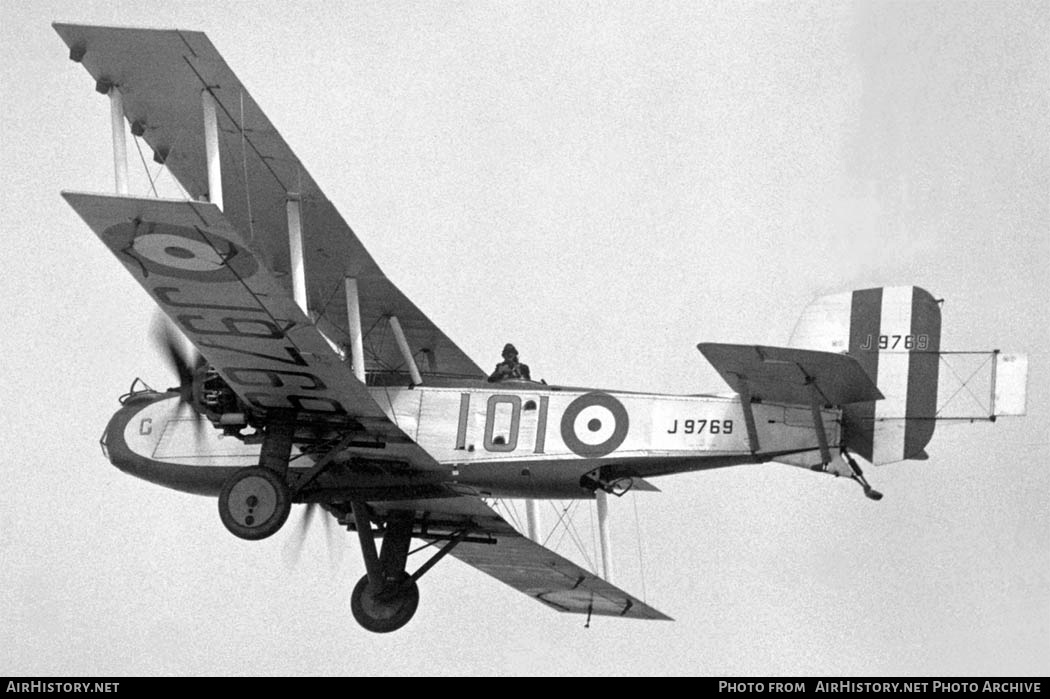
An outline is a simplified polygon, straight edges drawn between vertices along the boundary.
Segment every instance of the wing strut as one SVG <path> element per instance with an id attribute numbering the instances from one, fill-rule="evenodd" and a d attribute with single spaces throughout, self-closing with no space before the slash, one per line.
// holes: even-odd
<path id="1" fill-rule="evenodd" d="M 391 315 L 388 319 L 397 343 L 409 372 L 413 386 L 422 384 L 422 379 L 420 373 L 412 355 L 411 350 L 397 316 Z"/>
<path id="2" fill-rule="evenodd" d="M 301 218 L 301 205 L 299 195 L 295 194 L 289 194 L 286 200 L 286 206 L 289 240 L 289 260 L 292 283 L 293 298 L 307 316 L 310 316 L 307 299 Z"/>
<path id="3" fill-rule="evenodd" d="M 740 377 L 741 379 L 738 390 L 741 400 L 741 405 L 743 410 L 748 437 L 749 447 L 752 454 L 758 453 L 760 446 L 752 405 L 752 397 L 749 385 L 747 381 L 744 377 Z"/>
<path id="4" fill-rule="evenodd" d="M 224 209 L 223 198 L 216 109 L 216 100 L 207 86 L 201 93 L 205 136 L 205 148 L 208 182 L 208 202 L 215 204 L 221 211 Z"/>
<path id="5" fill-rule="evenodd" d="M 608 526 L 608 494 L 600 488 L 595 491 L 598 520 L 599 535 L 603 573 L 604 580 L 613 583 L 613 574 L 611 556 L 611 547 Z"/>
<path id="6" fill-rule="evenodd" d="M 526 499 L 525 503 L 527 522 L 527 537 L 531 540 L 537 543 L 541 543 L 539 532 L 540 530 L 540 520 L 538 506 L 538 501 L 534 499 Z"/>
<path id="7" fill-rule="evenodd" d="M 816 385 L 815 380 L 808 376 L 806 380 L 809 390 L 809 399 L 814 425 L 820 448 L 822 465 L 826 467 L 832 460 L 821 413 L 821 405 L 823 397 Z"/>
<path id="8" fill-rule="evenodd" d="M 120 195 L 128 195 L 129 191 L 127 158 L 126 151 L 126 135 L 124 123 L 123 98 L 120 90 L 116 85 L 100 82 L 99 87 L 108 87 L 108 94 L 110 102 L 111 120 L 116 193 Z"/>
<path id="9" fill-rule="evenodd" d="M 348 321 L 348 328 L 350 339 L 351 358 L 354 375 L 363 385 L 366 381 L 361 316 L 357 280 L 351 277 L 345 277 L 344 282 Z"/>

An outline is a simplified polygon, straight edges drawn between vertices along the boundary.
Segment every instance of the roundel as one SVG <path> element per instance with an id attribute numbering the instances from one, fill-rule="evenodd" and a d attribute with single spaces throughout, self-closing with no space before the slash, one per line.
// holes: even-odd
<path id="1" fill-rule="evenodd" d="M 204 282 L 230 282 L 251 277 L 257 270 L 257 264 L 251 254 L 232 241 L 213 232 L 205 232 L 196 228 L 158 223 L 147 224 L 128 222 L 111 227 L 104 234 L 105 240 L 114 242 L 121 252 L 136 261 L 146 275 L 152 274 Z"/>
<path id="2" fill-rule="evenodd" d="M 580 456 L 594 458 L 603 456 L 612 452 L 622 444 L 628 432 L 629 422 L 628 414 L 622 403 L 609 394 L 601 392 L 592 392 L 583 395 L 572 401 L 563 413 L 561 421 L 561 435 L 564 442 L 572 452 Z"/>

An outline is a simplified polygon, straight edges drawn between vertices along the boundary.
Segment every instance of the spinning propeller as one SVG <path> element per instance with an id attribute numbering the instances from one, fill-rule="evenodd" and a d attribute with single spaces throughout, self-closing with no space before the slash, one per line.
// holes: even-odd
<path id="1" fill-rule="evenodd" d="M 319 503 L 311 502 L 306 504 L 296 529 L 285 542 L 283 550 L 284 565 L 289 569 L 293 568 L 298 564 L 310 525 L 318 511 L 323 509 Z M 322 511 L 321 516 L 323 520 L 330 562 L 333 567 L 337 567 L 341 557 L 342 550 L 339 544 L 341 539 L 332 524 L 333 517 Z"/>
<path id="2" fill-rule="evenodd" d="M 183 346 L 170 322 L 159 315 L 153 324 L 152 339 L 167 359 L 171 368 L 177 375 L 179 382 L 178 391 L 180 398 L 180 411 L 183 406 L 188 406 L 194 417 L 196 435 L 199 441 L 203 425 L 204 417 L 197 409 L 194 400 L 194 381 L 196 372 L 206 364 L 204 357 L 195 351 L 192 364 L 184 351 Z"/>
<path id="3" fill-rule="evenodd" d="M 162 352 L 179 381 L 178 391 L 180 409 L 186 405 L 193 414 L 196 440 L 200 441 L 206 417 L 197 409 L 194 393 L 197 377 L 201 368 L 206 365 L 206 360 L 197 352 L 193 352 L 192 361 L 184 350 L 184 345 L 175 328 L 164 316 L 158 316 L 153 325 L 152 340 Z M 286 540 L 283 553 L 286 567 L 293 568 L 298 563 L 311 523 L 322 506 L 318 502 L 307 503 L 295 532 Z M 341 557 L 340 538 L 332 522 L 333 518 L 322 512 L 330 562 L 336 567 Z"/>

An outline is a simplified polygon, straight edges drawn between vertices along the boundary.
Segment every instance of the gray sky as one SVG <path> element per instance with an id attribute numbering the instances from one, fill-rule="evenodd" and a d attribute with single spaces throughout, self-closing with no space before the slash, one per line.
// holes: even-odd
<path id="1" fill-rule="evenodd" d="M 757 4 L 324 3 L 0 2 L 0 49 L 5 100 L 0 150 L 5 186 L 0 203 L 7 254 L 0 283 L 9 321 L 0 341 L 7 374 L 2 435 L 5 484 L 0 495 L 0 674 L 101 674 L 1047 674 L 1050 670 L 1050 475 L 1047 470 L 1050 231 L 1050 10 L 1045 3 Z M 886 499 L 871 504 L 854 484 L 771 464 L 659 479 L 663 492 L 613 502 L 621 584 L 650 602 L 677 619 L 674 623 L 627 622 L 557 614 L 453 560 L 423 578 L 418 616 L 399 633 L 377 637 L 358 628 L 349 613 L 349 592 L 364 568 L 349 534 L 338 564 L 331 564 L 316 526 L 294 571 L 282 559 L 289 530 L 258 544 L 235 540 L 220 524 L 214 501 L 161 489 L 117 472 L 99 453 L 97 438 L 135 375 L 161 387 L 175 382 L 147 339 L 154 304 L 58 195 L 60 189 L 112 191 L 108 106 L 49 25 L 53 20 L 204 30 L 394 281 L 483 367 L 496 363 L 502 343 L 514 341 L 535 375 L 557 383 L 676 393 L 727 390 L 694 347 L 701 340 L 785 344 L 803 305 L 819 293 L 878 285 L 916 284 L 945 299 L 942 348 L 1024 350 L 1031 355 L 1028 418 L 937 429 L 928 460 L 874 468 L 868 475 Z"/>

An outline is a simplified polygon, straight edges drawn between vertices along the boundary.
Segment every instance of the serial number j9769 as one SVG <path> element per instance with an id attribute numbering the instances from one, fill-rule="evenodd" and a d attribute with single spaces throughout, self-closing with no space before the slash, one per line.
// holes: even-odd
<path id="1" fill-rule="evenodd" d="M 672 427 L 666 431 L 669 434 L 700 434 L 706 432 L 709 434 L 732 434 L 733 430 L 733 420 L 729 419 L 723 420 L 691 419 L 683 419 L 685 420 L 674 419 Z"/>

